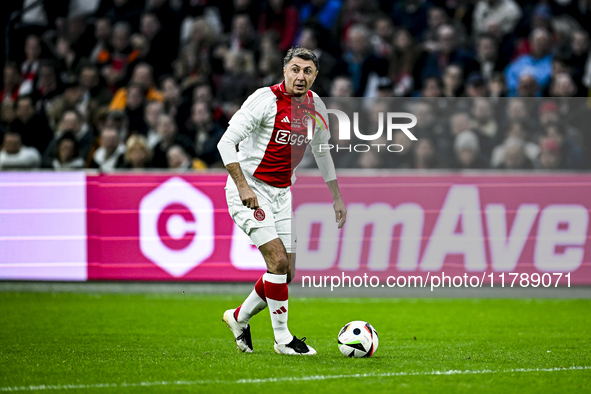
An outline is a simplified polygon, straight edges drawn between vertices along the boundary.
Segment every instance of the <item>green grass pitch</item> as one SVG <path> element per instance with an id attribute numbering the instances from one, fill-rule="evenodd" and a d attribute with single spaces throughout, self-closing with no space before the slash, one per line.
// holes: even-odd
<path id="1" fill-rule="evenodd" d="M 591 300 L 493 299 L 290 299 L 290 330 L 316 348 L 319 354 L 313 357 L 281 356 L 273 352 L 269 312 L 265 310 L 251 321 L 255 354 L 243 354 L 236 350 L 231 333 L 221 321 L 223 310 L 239 305 L 243 297 L 170 294 L 124 294 L 0 293 L 0 392 L 137 393 L 187 392 L 210 393 L 304 393 L 327 392 L 341 393 L 392 392 L 414 393 L 483 392 L 591 392 Z M 367 359 L 345 359 L 337 349 L 336 336 L 341 327 L 350 320 L 365 320 L 374 325 L 381 339 L 376 355 Z"/>

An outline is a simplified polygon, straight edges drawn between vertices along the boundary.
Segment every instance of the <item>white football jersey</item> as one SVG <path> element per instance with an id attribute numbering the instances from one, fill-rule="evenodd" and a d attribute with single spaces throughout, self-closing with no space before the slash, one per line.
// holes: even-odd
<path id="1" fill-rule="evenodd" d="M 316 156 L 330 153 L 320 151 L 320 146 L 328 144 L 330 136 L 328 129 L 328 118 L 325 105 L 315 93 L 309 90 L 303 102 L 292 106 L 292 96 L 286 92 L 284 82 L 276 85 L 259 89 L 250 96 L 230 120 L 228 129 L 240 139 L 237 156 L 243 172 L 276 187 L 289 187 L 295 180 L 294 171 L 303 158 L 306 148 L 310 142 Z M 312 141 L 308 140 L 308 122 L 313 122 L 314 131 Z M 336 179 L 336 174 L 331 174 L 332 179 Z"/>

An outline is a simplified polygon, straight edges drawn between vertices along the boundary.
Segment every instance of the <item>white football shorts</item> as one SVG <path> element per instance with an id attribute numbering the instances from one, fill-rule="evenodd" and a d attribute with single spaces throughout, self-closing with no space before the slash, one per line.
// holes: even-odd
<path id="1" fill-rule="evenodd" d="M 259 208 L 254 210 L 243 205 L 236 186 L 230 175 L 228 177 L 225 189 L 227 202 L 230 215 L 235 223 L 250 237 L 252 243 L 258 247 L 276 238 L 280 238 L 286 249 L 287 253 L 296 253 L 296 238 L 292 207 L 292 202 L 290 188 L 278 188 L 245 174 L 246 181 L 257 197 Z"/>

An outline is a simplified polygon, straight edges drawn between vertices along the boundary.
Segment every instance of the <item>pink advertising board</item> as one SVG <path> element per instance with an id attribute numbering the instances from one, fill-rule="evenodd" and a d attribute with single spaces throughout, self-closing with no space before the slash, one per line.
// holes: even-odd
<path id="1" fill-rule="evenodd" d="M 570 273 L 570 285 L 591 284 L 591 244 L 589 240 L 589 209 L 591 205 L 591 175 L 563 174 L 407 174 L 339 174 L 340 189 L 348 209 L 348 219 L 344 229 L 337 230 L 329 192 L 319 176 L 301 175 L 292 190 L 298 237 L 296 281 L 307 275 L 372 275 L 384 279 L 389 276 L 426 276 L 443 272 L 447 275 L 479 275 L 483 273 Z M 107 175 L 61 174 L 0 174 L 0 279 L 46 280 L 254 281 L 265 271 L 262 257 L 228 215 L 224 189 L 226 177 L 222 172 L 197 174 L 111 174 Z M 45 257 L 35 250 L 50 250 Z"/>

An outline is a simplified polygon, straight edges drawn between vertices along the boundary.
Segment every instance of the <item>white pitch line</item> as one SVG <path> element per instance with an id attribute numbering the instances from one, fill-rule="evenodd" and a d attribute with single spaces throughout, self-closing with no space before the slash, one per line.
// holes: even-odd
<path id="1" fill-rule="evenodd" d="M 252 384 L 305 381 L 317 381 L 334 379 L 355 378 L 375 378 L 394 377 L 417 376 L 438 376 L 488 374 L 501 373 L 551 372 L 581 370 L 591 370 L 591 366 L 573 366 L 566 368 L 521 368 L 505 370 L 457 370 L 437 371 L 415 372 L 397 372 L 375 373 L 328 375 L 318 375 L 295 377 L 288 377 L 257 379 L 241 379 L 232 381 L 216 380 L 174 381 L 147 382 L 131 383 L 112 383 L 77 385 L 73 384 L 69 385 L 46 385 L 11 387 L 0 387 L 0 391 L 8 392 L 25 391 L 59 390 L 78 389 L 107 388 L 143 387 L 158 386 L 181 386 L 215 384 Z"/>

